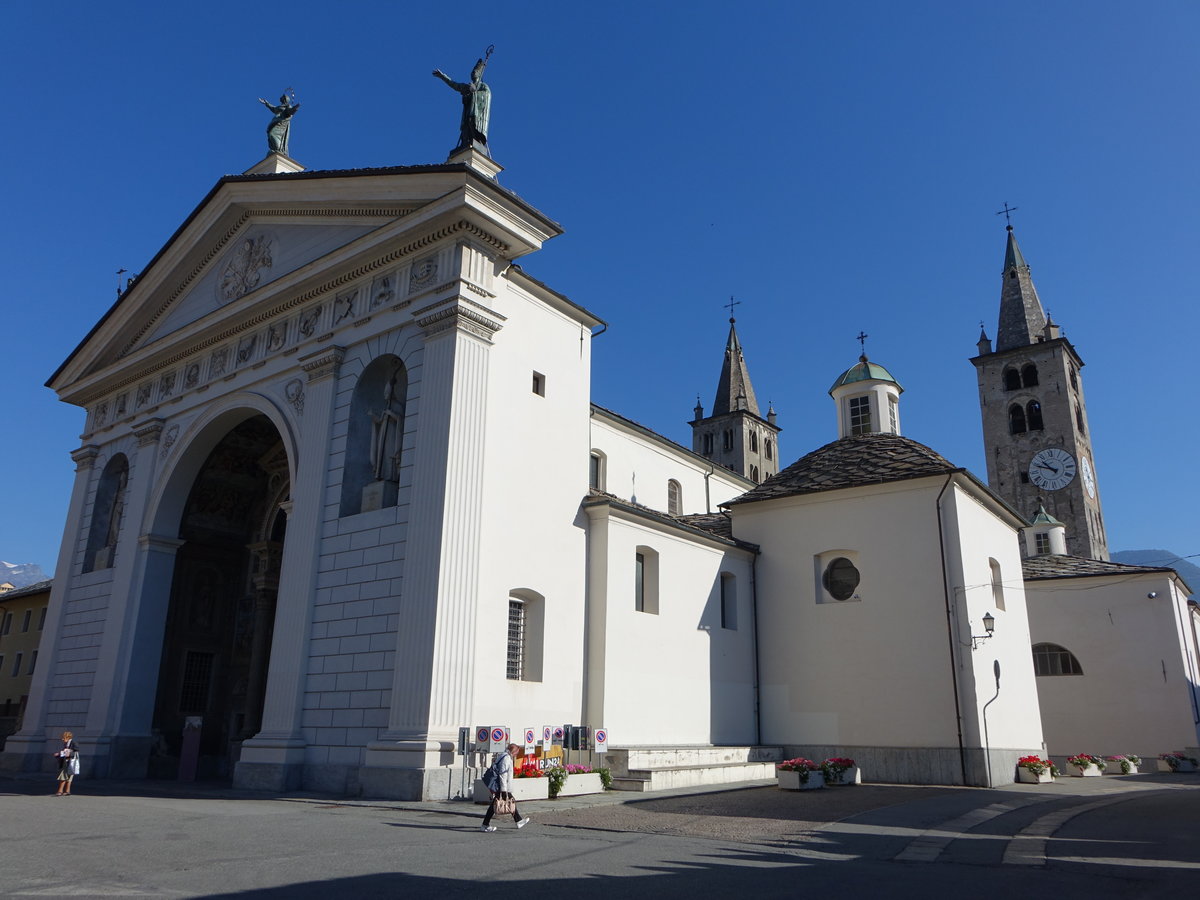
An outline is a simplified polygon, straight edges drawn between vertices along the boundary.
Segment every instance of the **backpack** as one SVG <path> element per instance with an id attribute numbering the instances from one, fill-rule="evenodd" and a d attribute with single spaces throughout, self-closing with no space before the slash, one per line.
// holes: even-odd
<path id="1" fill-rule="evenodd" d="M 496 761 L 483 773 L 482 780 L 486 788 L 491 792 L 496 793 L 500 792 L 502 783 L 499 771 L 502 759 L 498 757 Z"/>

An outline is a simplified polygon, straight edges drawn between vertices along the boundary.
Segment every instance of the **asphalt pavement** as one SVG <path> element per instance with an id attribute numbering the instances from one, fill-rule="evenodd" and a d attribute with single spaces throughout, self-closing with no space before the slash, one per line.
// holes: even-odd
<path id="1" fill-rule="evenodd" d="M 704 897 L 735 893 L 778 898 L 825 890 L 852 897 L 923 897 L 958 890 L 984 897 L 1151 897 L 1194 896 L 1200 889 L 1200 775 L 1148 775 L 1058 779 L 1055 783 L 988 789 L 871 784 L 787 793 L 766 782 L 643 794 L 617 792 L 520 804 L 532 824 L 519 831 L 505 818 L 491 835 L 478 831 L 484 808 L 466 801 L 408 802 L 236 791 L 222 785 L 77 780 L 73 797 L 56 799 L 51 775 L 0 777 L 0 894 L 6 897 L 240 897 L 248 898 L 391 897 L 418 891 L 451 896 L 534 897 L 559 888 L 581 897 Z"/>

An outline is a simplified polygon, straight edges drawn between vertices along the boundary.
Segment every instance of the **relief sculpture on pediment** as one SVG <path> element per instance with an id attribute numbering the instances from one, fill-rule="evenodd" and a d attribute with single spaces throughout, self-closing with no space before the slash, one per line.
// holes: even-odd
<path id="1" fill-rule="evenodd" d="M 355 301 L 357 296 L 357 288 L 337 296 L 334 302 L 334 324 L 339 323 L 353 314 Z"/>
<path id="2" fill-rule="evenodd" d="M 229 348 L 221 348 L 212 354 L 210 370 L 211 377 L 218 377 L 224 375 L 227 368 Z"/>
<path id="3" fill-rule="evenodd" d="M 371 291 L 371 296 L 370 305 L 371 309 L 377 308 L 393 300 L 395 296 L 395 292 L 392 277 L 391 275 L 384 275 L 375 279 Z"/>
<path id="4" fill-rule="evenodd" d="M 169 397 L 173 394 L 176 381 L 176 372 L 169 372 L 162 375 L 160 382 L 160 398 L 165 399 Z"/>
<path id="5" fill-rule="evenodd" d="M 273 266 L 271 239 L 266 234 L 242 240 L 232 252 L 222 272 L 218 285 L 218 299 L 223 303 L 228 303 L 241 297 L 257 288 L 262 280 L 262 273 Z"/>
<path id="6" fill-rule="evenodd" d="M 198 363 L 192 363 L 186 368 L 184 378 L 184 388 L 189 390 L 196 387 L 199 381 L 200 373 L 200 367 Z"/>
<path id="7" fill-rule="evenodd" d="M 436 254 L 414 262 L 411 271 L 409 289 L 411 293 L 433 285 L 437 277 L 438 271 L 438 262 Z"/>
<path id="8" fill-rule="evenodd" d="M 138 386 L 136 395 L 135 408 L 140 409 L 149 403 L 151 396 L 152 386 L 149 382 Z"/>
<path id="9" fill-rule="evenodd" d="M 323 307 L 319 305 L 302 314 L 299 323 L 299 331 L 306 337 L 311 337 L 315 331 Z"/>
<path id="10" fill-rule="evenodd" d="M 253 356 L 257 341 L 257 335 L 252 335 L 243 339 L 240 343 L 237 352 L 237 362 L 243 365 L 250 361 Z"/>
<path id="11" fill-rule="evenodd" d="M 285 341 L 285 332 L 283 326 L 276 324 L 269 325 L 267 336 L 267 350 L 272 351 L 280 349 L 283 345 Z"/>

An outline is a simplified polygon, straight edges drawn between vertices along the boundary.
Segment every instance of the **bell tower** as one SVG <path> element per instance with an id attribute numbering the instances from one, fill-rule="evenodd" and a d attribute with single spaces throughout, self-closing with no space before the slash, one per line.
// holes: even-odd
<path id="1" fill-rule="evenodd" d="M 706 418 L 698 397 L 691 424 L 693 431 L 693 451 L 758 483 L 777 473 L 779 469 L 778 436 L 780 430 L 776 425 L 776 414 L 773 408 L 768 410 L 766 418 L 762 417 L 749 376 L 735 325 L 735 320 L 731 315 L 729 334 L 712 414 Z"/>
<path id="2" fill-rule="evenodd" d="M 1040 512 L 1065 525 L 1067 554 L 1106 561 L 1109 555 L 1081 377 L 1084 361 L 1044 310 L 1010 224 L 1003 268 L 999 321 L 995 350 L 985 332 L 980 333 L 977 356 L 971 359 L 977 371 L 989 487 L 1031 520 Z"/>

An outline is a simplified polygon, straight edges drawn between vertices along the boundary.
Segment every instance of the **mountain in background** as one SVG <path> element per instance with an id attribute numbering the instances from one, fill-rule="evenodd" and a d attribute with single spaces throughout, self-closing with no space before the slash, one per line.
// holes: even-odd
<path id="1" fill-rule="evenodd" d="M 1135 565 L 1169 567 L 1175 569 L 1193 591 L 1200 591 L 1200 566 L 1167 550 L 1129 550 L 1111 553 L 1111 561 Z"/>
<path id="2" fill-rule="evenodd" d="M 51 578 L 37 564 L 13 564 L 0 561 L 0 583 L 9 582 L 17 588 L 25 587 Z"/>

